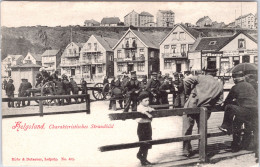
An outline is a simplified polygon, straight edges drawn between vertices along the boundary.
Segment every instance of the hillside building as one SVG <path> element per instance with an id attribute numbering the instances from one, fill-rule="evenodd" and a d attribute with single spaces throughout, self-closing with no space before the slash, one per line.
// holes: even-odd
<path id="1" fill-rule="evenodd" d="M 41 54 L 36 54 L 28 52 L 28 53 L 23 60 L 23 64 L 33 64 L 42 65 L 42 61 Z"/>
<path id="2" fill-rule="evenodd" d="M 42 66 L 45 67 L 46 71 L 51 72 L 49 73 L 53 73 L 56 69 L 57 71 L 57 66 L 60 64 L 61 60 L 61 56 L 62 54 L 60 50 L 47 50 L 41 55 L 42 59 Z"/>
<path id="3" fill-rule="evenodd" d="M 175 21 L 175 13 L 171 10 L 158 10 L 156 17 L 157 26 L 160 27 L 174 27 Z"/>
<path id="4" fill-rule="evenodd" d="M 2 60 L 1 69 L 1 73 L 2 77 L 11 77 L 11 66 L 19 65 L 23 63 L 24 56 L 20 55 L 7 55 L 7 57 L 6 58 Z"/>
<path id="5" fill-rule="evenodd" d="M 196 22 L 196 25 L 199 27 L 211 27 L 212 25 L 212 20 L 207 16 L 205 16 L 201 18 Z"/>
<path id="6" fill-rule="evenodd" d="M 120 24 L 120 19 L 117 17 L 105 17 L 107 18 L 103 18 L 101 21 L 101 26 L 117 26 L 118 24 L 119 22 Z"/>
<path id="7" fill-rule="evenodd" d="M 255 16 L 251 13 L 238 17 L 235 21 L 235 25 L 240 27 L 242 28 L 253 29 L 257 28 L 255 26 Z"/>
<path id="8" fill-rule="evenodd" d="M 84 22 L 84 26 L 88 27 L 93 26 L 100 26 L 100 23 L 97 21 L 92 19 L 90 20 L 85 20 Z"/>

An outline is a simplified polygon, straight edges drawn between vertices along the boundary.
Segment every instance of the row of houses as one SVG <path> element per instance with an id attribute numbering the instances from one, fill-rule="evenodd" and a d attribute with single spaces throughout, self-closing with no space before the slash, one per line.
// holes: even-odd
<path id="1" fill-rule="evenodd" d="M 139 30 L 129 28 L 119 40 L 101 36 L 93 35 L 84 43 L 79 43 L 73 42 L 69 43 L 63 52 L 56 50 L 48 50 L 40 55 L 36 55 L 29 53 L 23 58 L 21 55 L 16 57 L 16 64 L 10 65 L 12 71 L 23 71 L 26 67 L 28 71 L 36 71 L 26 75 L 33 78 L 36 74 L 37 70 L 42 66 L 46 67 L 48 71 L 60 70 L 60 73 L 77 78 L 101 78 L 106 75 L 110 77 L 120 75 L 124 72 L 129 73 L 136 70 L 137 77 L 141 78 L 144 74 L 150 76 L 152 72 L 162 71 L 162 74 L 169 73 L 191 71 L 198 74 L 205 67 L 218 68 L 218 76 L 226 75 L 232 67 L 240 63 L 258 63 L 257 50 L 257 40 L 244 32 L 238 32 L 230 36 L 208 37 L 201 32 L 182 24 L 178 24 L 158 43 L 151 34 L 138 31 Z M 7 59 L 13 59 L 12 55 L 8 55 L 3 61 L 3 67 Z M 25 77 L 21 75 L 17 77 Z M 40 58 L 41 64 L 39 62 Z"/>

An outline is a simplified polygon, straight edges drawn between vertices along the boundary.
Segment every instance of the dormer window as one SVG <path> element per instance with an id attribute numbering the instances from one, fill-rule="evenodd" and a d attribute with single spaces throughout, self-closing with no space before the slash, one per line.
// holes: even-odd
<path id="1" fill-rule="evenodd" d="M 209 45 L 215 45 L 216 43 L 216 41 L 210 41 Z"/>

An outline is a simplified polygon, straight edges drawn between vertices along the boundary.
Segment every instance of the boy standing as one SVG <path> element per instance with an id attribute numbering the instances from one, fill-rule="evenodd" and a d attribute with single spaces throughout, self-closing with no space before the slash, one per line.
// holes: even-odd
<path id="1" fill-rule="evenodd" d="M 137 133 L 138 135 L 139 141 L 153 140 L 152 139 L 152 126 L 151 128 L 152 115 L 149 113 L 155 110 L 149 106 L 149 95 L 147 94 L 143 94 L 141 93 L 138 98 L 138 99 L 140 103 L 137 108 L 137 112 L 139 112 L 146 115 L 148 117 L 146 118 L 140 118 L 136 119 L 138 123 Z M 142 165 L 150 165 L 153 163 L 151 163 L 147 160 L 148 150 L 149 149 L 153 148 L 152 147 L 150 144 L 147 144 L 140 146 L 139 151 L 137 154 L 137 158 L 140 160 Z"/>

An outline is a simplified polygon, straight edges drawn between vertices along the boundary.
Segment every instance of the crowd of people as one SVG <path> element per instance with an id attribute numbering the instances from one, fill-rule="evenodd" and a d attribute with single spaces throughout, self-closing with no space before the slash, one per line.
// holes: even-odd
<path id="1" fill-rule="evenodd" d="M 222 131 L 233 136 L 231 148 L 232 152 L 236 152 L 242 149 L 252 149 L 255 153 L 258 162 L 258 105 L 257 101 L 258 97 L 258 91 L 257 76 L 254 74 L 247 74 L 243 71 L 234 72 L 232 75 L 235 85 L 232 87 L 224 102 L 223 91 L 223 83 L 216 78 L 216 74 L 217 70 L 206 68 L 203 74 L 193 76 L 188 70 L 184 75 L 180 73 L 174 73 L 173 78 L 168 74 L 162 76 L 161 72 L 152 72 L 150 80 L 145 75 L 140 82 L 135 72 L 131 72 L 130 77 L 126 72 L 111 79 L 109 90 L 111 96 L 109 104 L 109 111 L 117 100 L 123 112 L 129 112 L 129 109 L 146 114 L 147 118 L 138 119 L 138 128 L 137 133 L 140 141 L 148 140 L 152 140 L 152 130 L 151 126 L 152 116 L 150 112 L 155 111 L 148 105 L 162 105 L 161 109 L 168 109 L 170 105 L 163 104 L 169 104 L 168 97 L 169 93 L 173 95 L 173 104 L 174 108 L 183 108 L 206 107 L 208 110 L 208 120 L 212 111 L 217 110 L 225 111 L 222 125 L 218 127 Z M 40 72 L 36 77 L 36 87 L 40 87 L 51 80 L 56 86 L 56 95 L 67 95 L 79 93 L 79 87 L 73 78 L 68 79 L 67 75 L 63 75 L 59 79 L 57 70 L 51 75 L 42 68 Z M 183 130 L 185 135 L 191 135 L 193 128 L 196 122 L 199 130 L 199 114 L 188 114 L 183 116 Z M 142 165 L 152 164 L 147 160 L 148 150 L 152 146 L 141 146 L 137 156 Z M 32 86 L 30 82 L 26 79 L 22 79 L 19 89 L 19 97 L 29 96 L 28 91 Z M 4 82 L 3 86 L 6 92 L 7 97 L 13 98 L 15 89 L 13 84 L 13 80 L 9 78 L 9 81 Z M 194 153 L 190 141 L 183 141 L 183 155 L 190 158 Z M 80 83 L 82 94 L 87 94 L 87 82 L 82 78 Z M 64 100 L 57 100 L 57 105 L 64 105 Z M 106 76 L 103 82 L 104 85 L 110 82 Z M 9 101 L 7 107 L 14 107 L 13 102 Z M 71 98 L 66 99 L 67 104 L 71 104 Z M 79 99 L 75 97 L 75 102 L 79 104 Z M 25 101 L 22 101 L 22 106 L 26 106 Z M 27 105 L 30 105 L 29 100 Z M 83 102 L 84 98 L 80 100 Z"/>
<path id="2" fill-rule="evenodd" d="M 111 109 L 112 104 L 119 100 L 120 107 L 125 110 L 122 112 L 128 112 L 131 105 L 132 111 L 136 111 L 146 115 L 148 118 L 137 119 L 138 125 L 137 133 L 138 135 L 139 141 L 152 140 L 152 130 L 151 126 L 152 116 L 150 112 L 155 110 L 148 105 L 169 104 L 168 98 L 168 94 L 173 94 L 173 103 L 175 108 L 188 108 L 203 107 L 207 108 L 208 112 L 207 118 L 209 119 L 212 112 L 216 110 L 225 111 L 223 122 L 219 129 L 228 134 L 233 136 L 233 139 L 231 147 L 232 152 L 236 152 L 242 150 L 254 150 L 256 159 L 258 163 L 258 110 L 257 105 L 258 91 L 257 76 L 254 74 L 247 74 L 243 71 L 234 72 L 232 76 L 235 84 L 231 89 L 227 97 L 224 102 L 223 86 L 223 82 L 218 80 L 216 77 L 217 70 L 206 68 L 203 75 L 192 76 L 190 72 L 185 73 L 185 75 L 174 73 L 174 80 L 167 74 L 163 77 L 160 72 L 158 73 L 153 72 L 150 80 L 147 81 L 147 77 L 145 75 L 140 83 L 137 79 L 135 72 L 131 73 L 130 79 L 125 73 L 121 79 L 119 75 L 111 81 L 111 100 L 108 108 Z M 183 116 L 183 130 L 185 135 L 191 135 L 193 128 L 196 122 L 199 130 L 199 114 L 188 114 Z M 152 164 L 147 160 L 148 150 L 152 146 L 148 144 L 140 147 L 137 157 L 140 161 L 142 165 L 147 165 Z M 183 141 L 183 156 L 188 157 L 192 156 L 194 153 L 190 141 Z M 123 101 L 125 101 L 125 106 L 123 107 Z"/>

